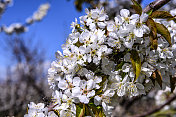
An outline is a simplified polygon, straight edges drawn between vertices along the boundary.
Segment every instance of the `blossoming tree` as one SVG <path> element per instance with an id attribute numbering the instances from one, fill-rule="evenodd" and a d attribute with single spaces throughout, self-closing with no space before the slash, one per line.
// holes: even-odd
<path id="1" fill-rule="evenodd" d="M 112 102 L 118 101 L 117 97 L 129 97 L 129 98 L 141 95 L 145 95 L 150 92 L 154 88 L 163 90 L 169 88 L 170 92 L 173 92 L 175 88 L 176 58 L 176 38 L 176 33 L 175 24 L 176 26 L 175 12 L 171 11 L 170 12 L 157 10 L 171 0 L 157 0 L 151 3 L 145 8 L 143 10 L 137 1 L 132 0 L 133 4 L 132 6 L 136 13 L 130 15 L 130 11 L 127 9 L 121 9 L 119 14 L 113 20 L 109 20 L 108 16 L 105 12 L 103 8 L 98 8 L 89 10 L 85 9 L 86 15 L 80 17 L 80 23 L 77 19 L 71 24 L 72 32 L 69 36 L 65 44 L 62 45 L 63 53 L 59 51 L 56 52 L 56 60 L 52 62 L 51 67 L 48 71 L 48 84 L 53 91 L 52 98 L 52 103 L 50 106 L 46 106 L 42 103 L 35 104 L 33 101 L 28 106 L 28 113 L 25 117 L 37 116 L 44 117 L 58 117 L 56 116 L 65 117 L 85 117 L 83 116 L 92 117 L 98 117 L 111 116 L 114 106 Z M 138 117 L 142 117 L 156 112 L 162 108 L 162 106 L 142 115 L 137 115 Z M 176 98 L 175 94 L 167 103 L 168 104 Z"/>

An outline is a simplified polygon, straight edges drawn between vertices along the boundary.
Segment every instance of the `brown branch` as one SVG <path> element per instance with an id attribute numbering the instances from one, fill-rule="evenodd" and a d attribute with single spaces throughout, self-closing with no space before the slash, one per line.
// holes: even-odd
<path id="1" fill-rule="evenodd" d="M 48 112 L 53 111 L 55 110 L 53 108 L 57 106 L 59 104 L 54 104 L 56 105 L 52 105 L 48 106 Z"/>
<path id="2" fill-rule="evenodd" d="M 155 1 L 151 3 L 146 7 L 144 8 L 143 12 L 147 13 L 148 12 L 151 10 L 156 11 L 157 10 L 169 2 L 171 0 L 155 0 Z"/>
<path id="3" fill-rule="evenodd" d="M 140 5 L 142 2 L 142 0 L 137 0 L 137 1 Z"/>
<path id="4" fill-rule="evenodd" d="M 124 107 L 125 107 L 126 111 L 127 110 L 137 101 L 140 100 L 143 96 L 144 95 L 135 97 L 131 100 L 126 103 Z"/>
<path id="5" fill-rule="evenodd" d="M 176 95 L 174 95 L 174 96 L 169 98 L 167 101 L 168 102 L 166 102 L 162 105 L 152 110 L 140 115 L 141 114 L 132 116 L 130 117 L 145 117 L 150 115 L 161 110 L 161 109 L 167 105 L 168 105 L 173 101 L 176 99 Z"/>

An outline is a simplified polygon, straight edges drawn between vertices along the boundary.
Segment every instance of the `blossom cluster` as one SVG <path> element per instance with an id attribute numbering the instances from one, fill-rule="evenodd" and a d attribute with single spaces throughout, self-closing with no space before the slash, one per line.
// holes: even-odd
<path id="1" fill-rule="evenodd" d="M 119 16 L 118 14 L 113 20 L 109 20 L 108 17 L 103 8 L 97 9 L 99 8 L 90 10 L 86 9 L 86 15 L 80 17 L 80 23 L 78 23 L 77 19 L 71 24 L 72 32 L 63 46 L 62 44 L 63 54 L 59 51 L 56 52 L 56 60 L 52 62 L 51 67 L 48 71 L 48 82 L 52 90 L 53 88 L 52 101 L 54 106 L 53 108 L 60 117 L 67 117 L 76 116 L 77 110 L 80 104 L 85 105 L 91 110 L 88 111 L 94 111 L 91 107 L 92 103 L 96 107 L 102 108 L 103 112 L 106 116 L 111 115 L 113 107 L 110 100 L 116 96 L 126 96 L 131 97 L 145 94 L 154 87 L 161 88 L 158 82 L 154 82 L 151 80 L 151 76 L 154 71 L 159 70 L 163 78 L 162 87 L 164 89 L 170 86 L 169 76 L 175 74 L 175 51 L 174 45 L 175 41 L 173 41 L 173 46 L 169 46 L 168 42 L 160 35 L 158 33 L 158 45 L 157 50 L 151 49 L 151 43 L 149 37 L 150 29 L 147 27 L 146 22 L 148 18 L 148 14 L 142 13 L 141 15 L 135 14 L 130 15 L 130 11 L 126 9 L 122 9 Z M 135 72 L 132 60 L 136 58 L 141 63 L 141 69 L 138 77 Z"/>
<path id="2" fill-rule="evenodd" d="M 155 101 L 156 105 L 158 105 L 159 106 L 165 104 L 163 103 L 167 103 L 166 102 L 170 96 L 171 95 L 172 95 L 170 92 L 170 88 L 168 87 L 164 90 L 158 90 L 156 93 L 154 99 L 155 97 Z M 172 109 L 176 107 L 176 101 L 173 101 L 170 105 L 166 105 L 163 109 L 163 110 L 167 110 Z M 176 91 L 175 89 L 173 93 L 174 93 L 175 95 Z"/>
<path id="3" fill-rule="evenodd" d="M 44 107 L 46 106 L 42 103 L 35 104 L 34 102 L 30 102 L 30 104 L 28 104 L 28 109 L 29 107 L 28 112 L 29 113 L 23 116 L 25 117 L 57 117 L 57 115 L 53 112 L 55 111 L 52 111 L 48 112 L 48 108 L 46 107 Z"/>
<path id="4" fill-rule="evenodd" d="M 1 0 L 0 3 L 0 16 L 2 14 L 8 5 L 12 4 L 12 0 Z"/>
<path id="5" fill-rule="evenodd" d="M 25 23 L 24 24 L 20 23 L 12 23 L 12 24 L 8 26 L 2 25 L 4 26 L 0 27 L 0 32 L 5 32 L 7 34 L 11 34 L 15 33 L 18 34 L 26 31 L 27 30 L 27 26 L 34 23 L 34 22 L 42 20 L 47 13 L 50 7 L 50 4 L 48 3 L 43 3 L 45 4 L 41 4 L 38 9 L 33 15 L 32 17 L 27 18 Z M 11 2 L 11 0 L 5 0 L 7 1 L 3 4 L 7 5 L 6 4 Z M 1 4 L 0 2 L 0 6 L 1 8 Z"/>

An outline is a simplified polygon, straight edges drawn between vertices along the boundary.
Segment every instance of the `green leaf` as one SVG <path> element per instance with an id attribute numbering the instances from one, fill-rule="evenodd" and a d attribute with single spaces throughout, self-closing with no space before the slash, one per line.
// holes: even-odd
<path id="1" fill-rule="evenodd" d="M 85 104 L 85 115 L 87 116 L 91 116 L 92 115 L 92 111 L 87 104 L 86 106 Z"/>
<path id="2" fill-rule="evenodd" d="M 131 53 L 130 57 L 133 69 L 133 70 L 135 74 L 135 78 L 134 83 L 136 81 L 140 74 L 141 70 L 141 60 L 137 51 L 136 50 L 132 50 Z"/>
<path id="3" fill-rule="evenodd" d="M 83 117 L 85 114 L 85 105 L 81 104 L 77 104 L 79 105 L 76 105 L 76 117 Z"/>
<path id="4" fill-rule="evenodd" d="M 154 39 L 157 38 L 157 30 L 156 25 L 153 19 L 152 18 L 148 18 L 147 22 L 146 23 L 147 25 L 150 29 L 152 33 Z"/>
<path id="5" fill-rule="evenodd" d="M 125 62 L 123 61 L 119 63 L 115 68 L 116 72 L 117 71 L 123 68 L 121 67 L 123 66 Z"/>
<path id="6" fill-rule="evenodd" d="M 165 11 L 155 11 L 149 16 L 152 18 L 158 18 L 165 19 L 169 19 L 172 18 L 170 19 L 174 18 L 169 12 Z"/>
<path id="7" fill-rule="evenodd" d="M 102 108 L 100 109 L 99 110 L 95 112 L 95 117 L 106 117 L 104 113 Z"/>
<path id="8" fill-rule="evenodd" d="M 158 40 L 157 39 L 153 39 L 152 41 L 151 37 L 152 39 L 152 36 L 150 36 L 151 44 L 151 50 L 157 50 L 158 44 Z"/>
<path id="9" fill-rule="evenodd" d="M 75 4 L 77 10 L 80 11 L 82 10 L 82 4 L 85 2 L 82 0 L 75 0 L 74 4 Z"/>
<path id="10" fill-rule="evenodd" d="M 155 39 L 152 41 L 152 45 L 153 49 L 157 50 L 158 45 L 158 41 L 159 40 Z"/>
<path id="11" fill-rule="evenodd" d="M 172 74 L 170 77 L 170 82 L 171 92 L 173 92 L 175 88 L 176 81 L 176 77 L 172 77 Z"/>
<path id="12" fill-rule="evenodd" d="M 150 17 L 151 13 L 152 15 L 153 9 L 149 10 L 147 13 Z"/>
<path id="13" fill-rule="evenodd" d="M 161 110 L 157 112 L 156 111 L 153 115 L 152 113 L 152 117 L 172 117 L 176 114 L 176 110 L 172 109 L 168 109 L 170 110 Z"/>
<path id="14" fill-rule="evenodd" d="M 170 34 L 168 30 L 164 25 L 159 23 L 154 23 L 156 24 L 157 32 L 158 33 L 162 35 L 171 46 L 171 38 Z"/>
<path id="15" fill-rule="evenodd" d="M 96 117 L 106 117 L 103 111 L 103 109 L 101 105 L 97 106 L 92 102 L 91 101 L 88 105 L 91 109 L 93 112 L 95 116 Z"/>
<path id="16" fill-rule="evenodd" d="M 146 23 L 148 27 L 149 27 L 151 31 L 149 35 L 151 45 L 151 49 L 154 50 L 156 50 L 158 46 L 157 35 L 157 28 L 155 23 L 153 19 L 152 18 L 148 18 L 148 19 Z"/>
<path id="17" fill-rule="evenodd" d="M 98 117 L 105 117 L 105 115 L 103 111 L 101 110 L 99 113 Z"/>
<path id="18" fill-rule="evenodd" d="M 132 7 L 135 11 L 136 13 L 141 15 L 141 11 L 140 7 L 136 6 L 137 5 L 132 5 Z"/>
<path id="19" fill-rule="evenodd" d="M 142 13 L 142 8 L 140 4 L 136 1 L 135 0 L 131 0 L 133 3 L 132 7 L 133 7 L 137 14 L 141 15 Z"/>
<path id="20" fill-rule="evenodd" d="M 155 70 L 152 74 L 152 78 L 157 81 L 161 88 L 162 88 L 162 79 L 161 72 L 159 70 Z"/>

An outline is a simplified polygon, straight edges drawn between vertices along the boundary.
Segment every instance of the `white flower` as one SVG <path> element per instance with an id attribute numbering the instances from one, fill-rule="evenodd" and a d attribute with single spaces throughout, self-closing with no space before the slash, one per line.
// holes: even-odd
<path id="1" fill-rule="evenodd" d="M 102 105 L 103 109 L 105 113 L 106 114 L 111 111 L 111 109 L 114 107 L 109 106 L 108 103 L 111 103 L 110 98 L 114 96 L 115 92 L 112 90 L 109 89 L 107 90 L 100 96 L 98 96 L 98 95 L 94 97 L 94 104 L 97 105 Z"/>
<path id="2" fill-rule="evenodd" d="M 149 16 L 143 12 L 141 16 L 137 14 L 130 15 L 129 10 L 125 9 L 121 10 L 119 15 L 109 22 L 108 17 L 104 11 L 104 9 L 98 9 L 86 10 L 87 15 L 80 17 L 80 25 L 76 19 L 74 23 L 72 23 L 73 31 L 69 36 L 66 42 L 66 44 L 62 45 L 63 55 L 59 50 L 56 54 L 56 61 L 52 62 L 51 67 L 48 71 L 48 82 L 50 86 L 54 91 L 53 96 L 53 103 L 58 104 L 55 108 L 59 113 L 60 116 L 76 116 L 76 104 L 89 104 L 93 99 L 96 106 L 101 106 L 105 115 L 111 114 L 112 106 L 110 106 L 111 100 L 114 94 L 120 97 L 123 96 L 127 96 L 131 97 L 141 95 L 151 90 L 154 86 L 150 78 L 155 69 L 160 71 L 163 78 L 162 83 L 163 89 L 170 85 L 169 76 L 176 73 L 175 66 L 176 68 L 176 53 L 174 44 L 176 39 L 175 23 L 170 21 L 165 21 L 157 20 L 157 22 L 161 23 L 167 27 L 171 34 L 173 46 L 169 46 L 168 42 L 158 35 L 161 39 L 158 39 L 158 46 L 157 50 L 151 50 L 150 45 L 150 37 L 143 34 L 148 34 L 149 28 L 145 24 Z M 131 49 L 139 52 L 142 65 L 139 78 L 134 82 L 135 75 L 130 58 L 131 54 L 130 53 Z M 31 113 L 37 114 L 41 110 L 45 109 L 35 109 L 33 112 L 30 108 Z M 155 83 L 155 88 L 159 87 L 159 83 Z"/>
<path id="3" fill-rule="evenodd" d="M 123 10 L 120 10 L 120 15 L 124 18 L 122 19 L 126 21 L 129 20 L 128 18 L 130 14 L 129 10 L 125 9 L 121 9 Z"/>
<path id="4" fill-rule="evenodd" d="M 47 14 L 49 7 L 50 9 L 50 4 L 49 3 L 45 3 L 45 4 L 40 5 L 39 9 L 37 9 L 39 10 L 34 13 L 32 18 L 37 21 L 41 21 L 39 20 L 43 19 L 43 17 Z"/>
<path id="5" fill-rule="evenodd" d="M 130 97 L 137 96 L 141 93 L 143 93 L 144 87 L 142 84 L 138 83 L 134 84 L 133 82 L 129 82 L 125 83 L 127 90 L 126 90 L 128 94 Z M 143 91 L 140 92 L 139 89 Z"/>
<path id="6" fill-rule="evenodd" d="M 143 23 L 146 22 L 148 18 L 148 15 L 144 13 L 141 13 L 143 14 L 139 17 L 134 17 L 133 21 L 132 19 L 131 22 L 133 24 L 135 24 L 134 33 L 137 37 L 143 37 L 144 32 L 145 33 L 148 33 L 149 32 L 149 28 Z"/>
<path id="7" fill-rule="evenodd" d="M 75 18 L 75 22 L 72 22 L 71 27 L 73 28 L 72 31 L 73 32 L 75 32 L 75 29 L 79 27 L 78 23 L 77 22 L 77 18 Z"/>
<path id="8" fill-rule="evenodd" d="M 44 104 L 42 103 L 35 104 L 34 102 L 30 102 L 30 104 L 28 104 L 28 106 L 30 109 L 34 109 L 41 110 L 44 108 Z"/>
<path id="9" fill-rule="evenodd" d="M 76 87 L 72 88 L 72 96 L 75 97 L 79 98 L 80 102 L 87 104 L 89 103 L 90 97 L 94 96 L 95 94 L 95 90 L 92 90 L 95 88 L 95 84 L 93 80 L 91 79 L 85 82 L 86 81 L 83 81 L 81 82 L 79 87 Z"/>
<path id="10" fill-rule="evenodd" d="M 48 112 L 48 117 L 59 117 L 53 112 L 55 111 L 52 111 Z"/>
<path id="11" fill-rule="evenodd" d="M 42 112 L 46 112 L 48 110 L 43 107 L 46 106 L 42 103 L 35 104 L 34 102 L 30 102 L 30 104 L 28 104 L 28 109 L 29 107 L 28 112 L 28 114 L 25 114 L 24 117 L 45 117 L 45 114 Z"/>

